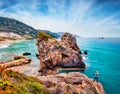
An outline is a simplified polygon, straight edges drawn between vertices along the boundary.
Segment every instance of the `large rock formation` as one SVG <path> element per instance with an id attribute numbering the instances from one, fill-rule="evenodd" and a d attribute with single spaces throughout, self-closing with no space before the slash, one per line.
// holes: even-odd
<path id="1" fill-rule="evenodd" d="M 80 54 L 80 50 L 78 46 L 77 45 L 75 37 L 68 33 L 66 33 L 62 36 L 61 41 L 55 39 L 50 37 L 50 36 L 47 35 L 42 33 L 43 34 L 39 35 L 38 42 L 37 42 L 39 54 L 41 68 L 40 71 L 41 72 L 44 74 L 50 74 L 54 71 L 52 70 L 57 70 L 55 69 L 60 67 L 63 68 L 78 68 L 85 69 L 85 65 Z"/>

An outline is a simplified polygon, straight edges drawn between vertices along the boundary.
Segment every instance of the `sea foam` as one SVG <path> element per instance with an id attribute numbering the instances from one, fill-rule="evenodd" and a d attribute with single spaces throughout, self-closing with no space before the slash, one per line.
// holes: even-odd
<path id="1" fill-rule="evenodd" d="M 89 59 L 86 55 L 82 55 L 82 59 L 87 67 L 90 67 L 91 66 L 89 62 L 88 63 Z"/>
<path id="2" fill-rule="evenodd" d="M 0 49 L 9 47 L 11 45 L 9 44 L 0 44 Z"/>

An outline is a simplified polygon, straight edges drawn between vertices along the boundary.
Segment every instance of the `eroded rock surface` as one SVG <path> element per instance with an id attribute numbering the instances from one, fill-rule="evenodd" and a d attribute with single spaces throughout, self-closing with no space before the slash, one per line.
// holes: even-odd
<path id="1" fill-rule="evenodd" d="M 56 73 L 57 68 L 78 68 L 85 69 L 85 65 L 80 54 L 80 50 L 78 46 L 77 45 L 76 40 L 74 36 L 68 33 L 65 33 L 62 37 L 60 41 L 57 40 L 53 38 L 48 38 L 47 41 L 45 36 L 45 39 L 43 35 L 41 38 L 40 36 L 38 40 L 39 40 L 37 44 L 38 46 L 39 55 L 41 68 L 39 71 L 43 74 L 42 75 L 52 74 Z"/>

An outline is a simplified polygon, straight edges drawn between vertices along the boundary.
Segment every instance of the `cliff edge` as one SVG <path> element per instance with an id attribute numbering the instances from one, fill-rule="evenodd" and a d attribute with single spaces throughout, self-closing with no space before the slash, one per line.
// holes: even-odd
<path id="1" fill-rule="evenodd" d="M 88 78 L 88 77 L 81 73 L 77 72 L 72 72 L 68 74 L 61 73 L 61 74 L 52 75 L 42 76 L 38 76 L 38 78 L 42 81 L 46 88 L 47 89 L 50 91 L 51 91 L 52 94 L 105 94 L 104 90 L 101 84 L 96 82 L 93 82 L 93 80 Z"/>

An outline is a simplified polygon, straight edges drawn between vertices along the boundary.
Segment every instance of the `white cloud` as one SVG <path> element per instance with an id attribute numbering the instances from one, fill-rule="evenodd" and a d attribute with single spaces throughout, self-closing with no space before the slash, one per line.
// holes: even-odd
<path id="1" fill-rule="evenodd" d="M 120 37 L 120 34 L 119 20 L 115 19 L 114 18 L 119 15 L 115 14 L 112 15 L 103 18 L 98 21 L 95 17 L 88 14 L 90 13 L 94 13 L 98 10 L 97 9 L 93 9 L 91 8 L 95 2 L 95 1 L 92 0 L 92 2 L 85 2 L 85 0 L 77 0 L 76 2 L 73 0 L 73 1 L 70 5 L 70 7 L 66 7 L 65 1 L 63 0 L 61 1 L 63 1 L 60 5 L 58 2 L 54 2 L 55 0 L 53 2 L 48 0 L 48 2 L 42 3 L 37 2 L 37 0 L 33 0 L 33 2 L 31 3 L 19 3 L 11 7 L 8 8 L 8 9 L 0 10 L 0 15 L 2 16 L 14 18 L 27 24 L 37 29 L 45 29 L 50 30 L 56 32 L 68 32 L 78 34 L 81 36 L 86 37 L 110 36 L 109 37 L 114 35 L 115 36 Z M 43 5 L 46 5 L 48 8 L 48 12 L 49 14 L 44 15 L 44 13 L 39 11 L 39 9 L 37 9 Z M 16 12 L 11 12 L 7 10 L 9 9 L 10 8 Z M 113 32 L 113 30 L 115 31 L 117 32 Z M 109 31 L 109 36 L 108 34 Z"/>

